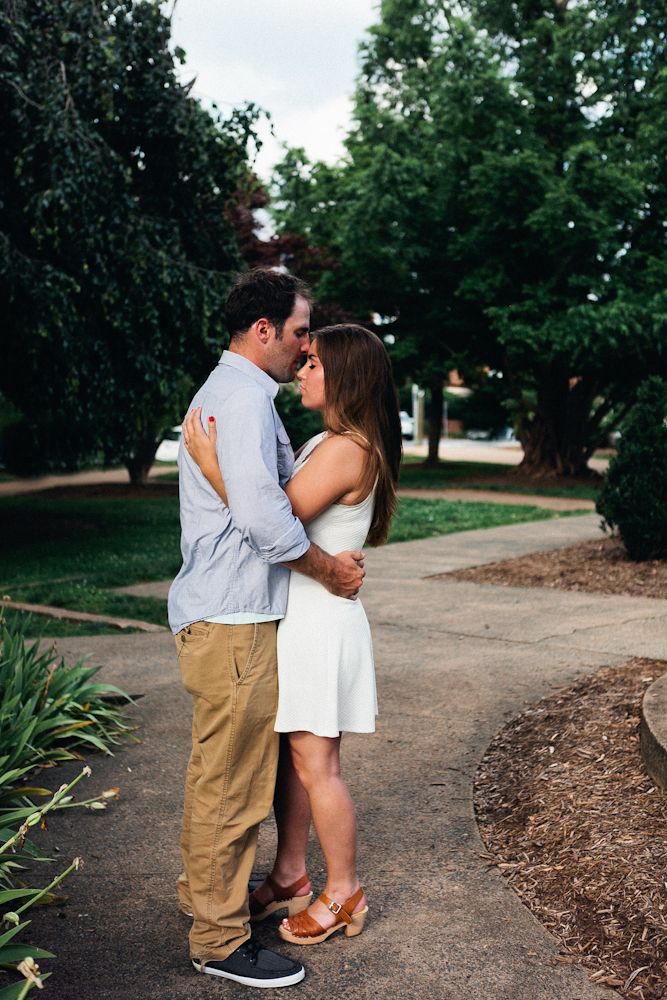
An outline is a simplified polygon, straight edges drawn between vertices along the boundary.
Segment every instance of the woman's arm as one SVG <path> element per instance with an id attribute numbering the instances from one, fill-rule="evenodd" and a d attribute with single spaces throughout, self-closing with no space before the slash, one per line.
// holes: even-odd
<path id="1" fill-rule="evenodd" d="M 361 445 L 349 436 L 333 435 L 324 439 L 313 451 L 304 465 L 286 485 L 285 490 L 295 515 L 305 525 L 332 504 L 340 500 L 350 503 L 355 503 L 363 499 L 356 491 L 368 455 Z M 208 481 L 227 506 L 228 502 L 216 452 L 217 432 L 214 417 L 208 417 L 209 434 L 204 429 L 201 422 L 201 407 L 197 407 L 188 414 L 183 423 L 184 444 Z"/>
<path id="2" fill-rule="evenodd" d="M 228 500 L 217 456 L 216 446 L 217 440 L 217 430 L 214 416 L 209 416 L 208 421 L 209 430 L 208 435 L 202 426 L 201 419 L 202 407 L 197 407 L 188 413 L 183 423 L 183 438 L 185 446 L 188 452 L 200 468 L 205 477 L 227 507 Z"/>
<path id="3" fill-rule="evenodd" d="M 305 463 L 286 485 L 285 490 L 295 515 L 304 523 L 308 523 L 329 506 L 341 500 L 351 504 L 359 502 L 364 498 L 358 493 L 358 485 L 368 458 L 366 451 L 357 441 L 348 436 L 330 435 L 315 447 Z"/>

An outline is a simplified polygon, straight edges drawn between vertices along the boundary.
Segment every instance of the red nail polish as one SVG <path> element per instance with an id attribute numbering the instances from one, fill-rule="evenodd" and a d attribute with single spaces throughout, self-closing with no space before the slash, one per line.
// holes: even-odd
<path id="1" fill-rule="evenodd" d="M 215 418 L 213 416 L 209 416 L 208 420 L 210 421 L 208 422 L 215 422 Z"/>

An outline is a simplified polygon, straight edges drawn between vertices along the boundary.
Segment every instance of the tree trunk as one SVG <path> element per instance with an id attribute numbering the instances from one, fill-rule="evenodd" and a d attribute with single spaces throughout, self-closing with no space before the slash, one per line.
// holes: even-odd
<path id="1" fill-rule="evenodd" d="M 593 414 L 595 395 L 595 388 L 582 379 L 555 376 L 545 380 L 538 388 L 534 410 L 520 417 L 517 434 L 524 450 L 524 457 L 518 469 L 536 478 L 587 476 L 592 473 L 587 464 L 595 448 L 599 425 Z"/>
<path id="2" fill-rule="evenodd" d="M 442 376 L 434 376 L 427 382 L 430 393 L 428 409 L 429 428 L 427 465 L 436 465 L 438 461 L 439 444 L 442 433 L 442 427 L 444 411 L 443 394 L 443 381 Z"/>
<path id="3" fill-rule="evenodd" d="M 129 474 L 130 482 L 134 485 L 145 485 L 148 479 L 148 475 L 153 463 L 158 444 L 154 432 L 135 442 L 132 452 L 125 457 L 124 462 Z"/>

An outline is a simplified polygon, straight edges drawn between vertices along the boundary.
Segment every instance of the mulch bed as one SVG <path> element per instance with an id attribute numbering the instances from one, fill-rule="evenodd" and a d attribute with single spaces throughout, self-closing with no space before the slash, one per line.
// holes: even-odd
<path id="1" fill-rule="evenodd" d="M 634 562 L 628 557 L 620 539 L 607 537 L 599 540 L 527 555 L 512 559 L 442 574 L 443 579 L 454 579 L 507 586 L 530 587 L 545 587 L 579 591 L 659 598 L 667 598 L 667 560 Z"/>
<path id="2" fill-rule="evenodd" d="M 667 662 L 634 657 L 622 666 L 603 669 L 570 688 L 545 698 L 507 725 L 492 742 L 479 769 L 475 791 L 476 816 L 490 858 L 537 917 L 563 942 L 558 962 L 581 962 L 594 982 L 616 988 L 622 996 L 640 1000 L 666 1000 L 667 989 L 667 794 L 655 788 L 646 772 L 639 751 L 639 712 L 642 694 L 650 682 L 667 671 Z"/>

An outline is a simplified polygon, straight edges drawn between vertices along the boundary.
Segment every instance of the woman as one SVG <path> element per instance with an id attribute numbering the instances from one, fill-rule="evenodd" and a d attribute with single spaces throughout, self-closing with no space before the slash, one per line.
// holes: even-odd
<path id="1" fill-rule="evenodd" d="M 278 835 L 277 857 L 271 874 L 250 896 L 251 919 L 261 920 L 282 907 L 289 911 L 278 932 L 287 941 L 305 945 L 319 943 L 342 928 L 348 937 L 361 932 L 368 909 L 356 872 L 356 824 L 354 806 L 340 772 L 341 732 L 374 732 L 377 707 L 370 629 L 361 603 L 336 597 L 308 577 L 292 573 L 286 614 L 278 629 L 279 706 L 274 729 L 283 734 L 275 806 Z M 307 442 L 300 451 L 286 491 L 296 516 L 306 525 L 309 537 L 329 553 L 384 543 L 394 509 L 401 452 L 400 419 L 389 359 L 380 338 L 358 325 L 336 325 L 314 333 L 307 361 L 297 376 L 304 407 L 322 412 L 326 431 Z M 200 408 L 188 415 L 185 425 L 185 445 L 225 503 L 226 497 L 215 449 L 215 423 L 210 419 L 210 438 L 202 428 Z M 323 892 L 311 906 L 312 888 L 305 867 L 311 817 L 327 864 L 327 881 Z"/>

